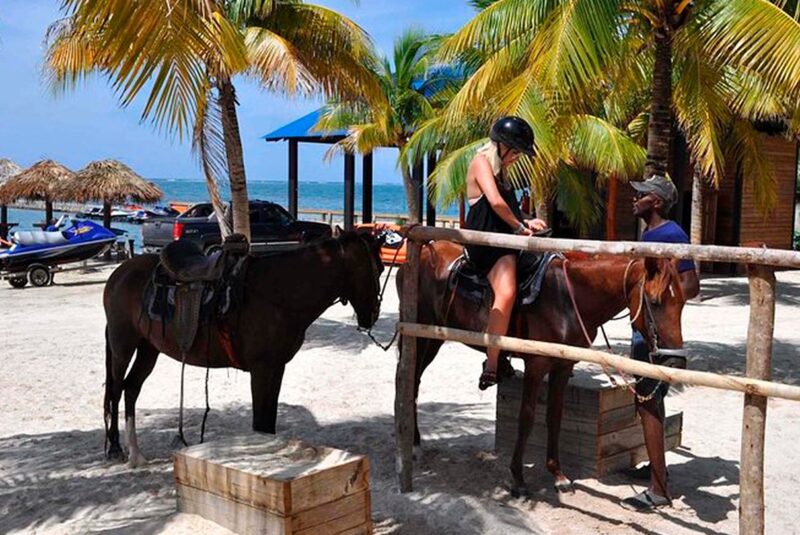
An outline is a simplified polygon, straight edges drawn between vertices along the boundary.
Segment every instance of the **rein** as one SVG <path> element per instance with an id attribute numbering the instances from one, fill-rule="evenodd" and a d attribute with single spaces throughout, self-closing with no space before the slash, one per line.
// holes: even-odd
<path id="1" fill-rule="evenodd" d="M 392 270 L 396 264 L 396 261 L 404 242 L 407 242 L 407 230 L 405 235 L 403 237 L 403 241 L 397 248 L 391 263 L 380 291 L 378 295 L 378 307 L 382 304 L 385 291 L 386 291 Z M 366 329 L 358 328 L 359 331 L 366 334 L 372 341 L 376 345 L 384 351 L 388 351 L 394 343 L 398 335 L 398 330 L 396 325 L 391 340 L 386 344 L 381 343 L 372 333 L 372 327 Z M 370 263 L 374 273 L 376 269 L 370 255 Z M 371 255 L 371 250 L 367 252 Z M 377 317 L 375 322 L 377 324 Z"/>
<path id="2" fill-rule="evenodd" d="M 647 311 L 645 315 L 646 323 L 652 342 L 652 349 L 649 353 L 650 364 L 654 364 L 652 356 L 660 351 L 657 343 L 658 335 L 653 316 L 650 300 L 646 295 L 645 288 L 646 277 L 642 276 L 639 304 L 636 314 L 629 322 L 632 326 L 636 321 L 645 307 Z M 562 266 L 568 292 L 580 327 L 589 347 L 591 347 L 593 341 L 589 336 L 576 301 L 573 288 L 569 277 L 567 268 L 569 260 L 565 259 Z M 643 378 L 635 379 L 632 383 L 622 371 L 615 370 L 622 378 L 625 386 L 636 398 L 641 404 L 653 398 L 661 385 L 661 381 L 657 382 L 652 392 L 646 396 L 638 394 L 632 384 L 637 384 Z M 632 259 L 626 267 L 623 279 L 623 293 L 627 304 L 628 299 L 627 286 L 627 278 L 631 267 L 637 259 Z M 613 386 L 619 386 L 618 380 L 610 374 L 608 365 L 601 364 L 602 369 Z M 609 353 L 616 354 L 611 347 L 610 343 L 604 329 L 601 324 L 600 329 L 603 335 Z M 623 319 L 626 315 L 630 317 L 629 312 L 611 320 Z"/>

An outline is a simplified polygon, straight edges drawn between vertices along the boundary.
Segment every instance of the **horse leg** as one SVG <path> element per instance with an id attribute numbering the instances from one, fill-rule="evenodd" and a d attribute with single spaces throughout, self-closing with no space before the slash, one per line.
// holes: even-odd
<path id="1" fill-rule="evenodd" d="M 548 470 L 555 477 L 555 489 L 560 492 L 573 492 L 572 482 L 562 473 L 559 458 L 559 435 L 563 412 L 565 390 L 570 377 L 571 367 L 558 366 L 549 373 L 549 380 L 547 410 L 547 455 L 546 466 Z"/>
<path id="2" fill-rule="evenodd" d="M 104 407 L 104 416 L 106 427 L 106 438 L 108 445 L 106 455 L 108 459 L 123 460 L 124 454 L 119 441 L 118 419 L 119 413 L 119 402 L 123 392 L 125 371 L 136 348 L 135 341 L 114 339 L 110 334 L 108 325 L 106 331 L 106 377 Z"/>
<path id="3" fill-rule="evenodd" d="M 129 452 L 128 462 L 131 468 L 144 465 L 147 461 L 139 449 L 136 433 L 135 418 L 135 405 L 143 383 L 152 371 L 159 353 L 153 346 L 143 339 L 139 345 L 136 358 L 130 371 L 124 381 L 125 407 L 126 439 Z"/>
<path id="4" fill-rule="evenodd" d="M 276 434 L 276 426 L 278 401 L 285 365 L 274 367 L 261 366 L 251 371 L 251 389 L 253 408 L 253 430 L 272 434 Z"/>
<path id="5" fill-rule="evenodd" d="M 522 399 L 518 420 L 518 432 L 510 467 L 512 478 L 511 494 L 515 497 L 530 497 L 531 494 L 524 480 L 523 471 L 523 465 L 524 455 L 528 439 L 534 425 L 537 396 L 544 374 L 535 363 L 535 357 L 529 357 L 525 359 L 525 368 Z"/>
<path id="6" fill-rule="evenodd" d="M 419 431 L 417 413 L 417 399 L 422 375 L 427 367 L 431 364 L 444 341 L 438 340 L 422 338 L 417 338 L 417 357 L 415 374 L 414 397 L 414 406 L 413 410 L 414 418 L 414 458 L 421 458 L 421 436 Z"/>

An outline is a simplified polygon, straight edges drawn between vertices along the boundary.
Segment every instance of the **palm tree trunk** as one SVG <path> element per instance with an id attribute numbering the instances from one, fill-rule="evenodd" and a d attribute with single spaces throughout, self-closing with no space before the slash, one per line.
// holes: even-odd
<path id="1" fill-rule="evenodd" d="M 694 165 L 691 214 L 690 242 L 694 245 L 698 245 L 702 244 L 703 237 L 704 193 L 703 177 L 699 165 Z M 695 268 L 699 277 L 700 271 L 700 261 L 695 262 Z"/>
<path id="2" fill-rule="evenodd" d="M 535 204 L 535 214 L 536 218 L 540 219 L 545 222 L 548 226 L 552 226 L 552 216 L 550 208 L 552 204 L 543 196 L 538 196 L 537 194 Z"/>
<path id="3" fill-rule="evenodd" d="M 249 206 L 242 146 L 236 109 L 236 99 L 234 87 L 230 79 L 224 78 L 217 81 L 222 118 L 223 132 L 228 166 L 231 195 L 233 222 L 233 231 L 245 235 L 249 241 L 251 237 L 249 214 Z"/>
<path id="4" fill-rule="evenodd" d="M 663 29 L 655 29 L 655 62 L 652 86 L 651 104 L 647 138 L 647 156 L 644 176 L 645 180 L 656 173 L 666 177 L 669 157 L 669 149 L 672 133 L 671 92 L 672 65 L 671 56 L 672 51 L 671 32 Z"/>
<path id="5" fill-rule="evenodd" d="M 406 163 L 401 164 L 401 168 L 408 212 L 408 220 L 409 224 L 420 223 L 418 216 L 420 209 L 417 192 L 421 186 L 413 175 L 410 168 Z"/>

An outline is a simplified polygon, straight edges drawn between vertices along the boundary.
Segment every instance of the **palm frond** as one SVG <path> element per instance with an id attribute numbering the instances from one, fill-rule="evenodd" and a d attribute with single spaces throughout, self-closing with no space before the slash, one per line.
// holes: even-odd
<path id="1" fill-rule="evenodd" d="M 752 188 L 757 207 L 765 218 L 772 211 L 777 201 L 777 184 L 773 169 L 763 149 L 761 138 L 764 134 L 759 133 L 748 121 L 737 120 L 734 124 L 732 130 L 732 141 L 728 157 L 740 168 L 745 181 Z"/>
<path id="2" fill-rule="evenodd" d="M 568 148 L 569 152 L 568 163 L 579 169 L 590 170 L 597 172 L 602 176 L 622 180 L 631 180 L 640 176 L 646 159 L 646 149 L 632 141 L 626 133 L 600 118 L 588 115 L 577 115 L 569 118 L 570 135 Z"/>
<path id="3" fill-rule="evenodd" d="M 363 99 L 373 103 L 380 103 L 385 97 L 373 74 L 376 68 L 376 61 L 371 40 L 364 30 L 351 20 L 332 10 L 320 6 L 295 2 L 277 2 L 267 19 L 250 18 L 248 22 L 251 26 L 267 29 L 292 44 L 297 56 L 322 92 L 328 97 Z"/>
<path id="4" fill-rule="evenodd" d="M 699 47 L 711 57 L 724 58 L 728 65 L 754 72 L 762 77 L 767 87 L 784 88 L 796 97 L 800 95 L 800 24 L 777 6 L 766 0 L 712 0 L 695 16 L 696 24 L 691 33 L 691 45 Z"/>

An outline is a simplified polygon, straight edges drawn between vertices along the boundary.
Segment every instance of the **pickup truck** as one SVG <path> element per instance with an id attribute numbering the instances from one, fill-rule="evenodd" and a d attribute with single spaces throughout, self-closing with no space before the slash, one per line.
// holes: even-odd
<path id="1" fill-rule="evenodd" d="M 251 248 L 254 253 L 282 250 L 331 236 L 331 229 L 326 223 L 298 221 L 279 205 L 268 201 L 250 200 Z M 221 243 L 221 236 L 218 223 L 211 204 L 201 203 L 193 206 L 175 218 L 155 218 L 145 221 L 142 228 L 143 249 L 145 253 L 157 252 L 170 242 L 181 238 L 188 239 L 198 244 L 207 254 L 219 248 Z"/>

